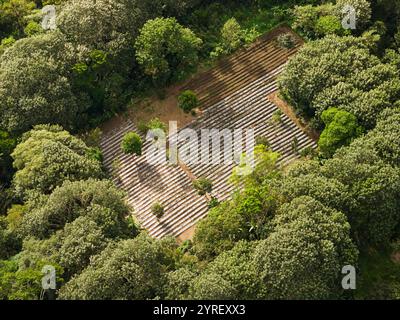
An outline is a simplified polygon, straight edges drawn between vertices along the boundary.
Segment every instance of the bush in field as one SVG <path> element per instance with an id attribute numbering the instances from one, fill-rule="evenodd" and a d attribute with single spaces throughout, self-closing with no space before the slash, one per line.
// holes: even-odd
<path id="1" fill-rule="evenodd" d="M 141 133 L 145 134 L 150 130 L 160 129 L 165 132 L 167 132 L 167 125 L 158 118 L 154 118 L 152 119 L 146 123 L 147 122 L 140 122 L 138 125 L 138 129 L 139 129 Z"/>
<path id="2" fill-rule="evenodd" d="M 130 132 L 126 134 L 125 135 L 121 143 L 121 147 L 122 151 L 126 154 L 134 154 L 140 156 L 142 153 L 142 140 L 140 136 L 136 133 L 134 132 Z"/>
<path id="3" fill-rule="evenodd" d="M 289 33 L 285 33 L 278 36 L 277 41 L 280 47 L 288 49 L 290 49 L 294 47 L 296 42 L 294 41 L 296 41 L 293 36 Z"/>
<path id="4" fill-rule="evenodd" d="M 193 91 L 189 90 L 186 90 L 181 93 L 178 98 L 178 105 L 185 113 L 189 113 L 190 112 L 197 107 L 198 107 L 199 103 L 198 99 L 196 95 Z"/>
<path id="5" fill-rule="evenodd" d="M 164 207 L 161 203 L 157 202 L 151 206 L 151 210 L 154 215 L 158 218 L 161 218 L 164 214 Z"/>
<path id="6" fill-rule="evenodd" d="M 204 178 L 200 178 L 193 182 L 193 187 L 197 190 L 199 195 L 205 195 L 206 193 L 210 193 L 212 190 L 212 182 L 208 179 Z"/>

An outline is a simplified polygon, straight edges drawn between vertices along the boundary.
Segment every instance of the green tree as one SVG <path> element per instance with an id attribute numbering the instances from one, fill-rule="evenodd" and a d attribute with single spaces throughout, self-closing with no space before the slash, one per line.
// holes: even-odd
<path id="1" fill-rule="evenodd" d="M 63 282 L 62 275 L 63 271 L 61 267 L 54 263 L 51 263 L 47 261 L 40 261 L 36 266 L 21 266 L 21 260 L 0 261 L 0 298 L 8 300 L 38 300 L 43 299 L 42 279 L 43 275 L 42 268 L 46 265 L 52 265 L 56 271 L 56 287 L 59 288 Z"/>
<path id="2" fill-rule="evenodd" d="M 315 172 L 309 172 L 305 173 L 301 172 L 297 172 L 296 168 L 293 166 L 290 167 L 290 171 L 281 179 L 274 181 L 274 187 L 283 199 L 281 201 L 285 203 L 288 203 L 298 197 L 305 196 L 311 197 L 328 207 L 341 211 L 347 210 L 352 201 L 347 191 L 346 185 L 334 179 L 330 179 L 324 176 L 320 175 L 318 163 Z"/>
<path id="3" fill-rule="evenodd" d="M 358 252 L 350 237 L 350 226 L 344 214 L 324 206 L 319 202 L 309 197 L 295 198 L 291 203 L 283 205 L 274 222 L 276 226 L 274 232 L 265 240 L 261 241 L 255 251 L 254 260 L 256 271 L 261 278 L 267 292 L 265 298 L 272 299 L 317 299 L 338 298 L 341 292 L 340 285 L 341 275 L 340 270 L 344 265 L 356 265 Z"/>
<path id="4" fill-rule="evenodd" d="M 395 67 L 383 63 L 375 56 L 371 55 L 367 42 L 363 37 L 356 38 L 349 36 L 344 37 L 328 36 L 323 39 L 308 43 L 294 58 L 290 60 L 285 70 L 280 77 L 279 84 L 283 94 L 295 108 L 297 112 L 310 117 L 316 116 L 318 122 L 323 111 L 332 107 L 336 107 L 356 115 L 362 125 L 367 128 L 371 128 L 375 125 L 377 116 L 382 110 L 393 105 L 400 95 L 400 82 Z"/>
<path id="5" fill-rule="evenodd" d="M 80 216 L 72 222 L 66 224 L 60 236 L 59 236 L 61 245 L 58 252 L 59 260 L 59 264 L 64 268 L 66 273 L 71 275 L 82 271 L 89 263 L 92 256 L 101 252 L 107 245 L 107 240 L 101 227 L 88 216 Z"/>
<path id="6" fill-rule="evenodd" d="M 90 179 L 88 180 L 74 182 L 66 181 L 62 186 L 55 189 L 52 194 L 39 201 L 33 199 L 28 201 L 27 205 L 31 208 L 23 217 L 19 231 L 23 237 L 32 236 L 41 239 L 47 238 L 59 230 L 62 230 L 67 223 L 70 223 L 81 216 L 86 216 L 98 224 L 104 235 L 109 238 L 114 238 L 132 236 L 136 235 L 136 230 L 129 227 L 129 221 L 125 218 L 129 212 L 129 208 L 124 201 L 124 193 L 117 189 L 111 181 Z"/>
<path id="7" fill-rule="evenodd" d="M 341 20 L 337 17 L 333 15 L 327 15 L 329 16 L 324 16 L 319 18 L 316 23 L 315 28 L 316 33 L 320 36 L 323 36 L 331 34 L 343 35 L 345 33 L 345 29 L 342 27 Z"/>
<path id="8" fill-rule="evenodd" d="M 90 105 L 87 97 L 84 93 L 75 95 L 74 89 L 70 81 L 70 70 L 76 58 L 72 48 L 68 45 L 62 35 L 57 32 L 53 32 L 19 40 L 2 54 L 0 62 L 0 127 L 11 133 L 21 133 L 31 129 L 34 125 L 50 123 L 59 124 L 68 129 L 75 129 L 86 120 L 82 115 Z"/>
<path id="9" fill-rule="evenodd" d="M 189 90 L 188 90 L 181 92 L 178 98 L 178 105 L 185 113 L 189 113 L 190 112 L 197 107 L 198 107 L 199 103 L 198 99 L 196 95 L 193 91 Z"/>
<path id="10" fill-rule="evenodd" d="M 191 299 L 198 300 L 227 300 L 231 298 L 229 297 L 235 296 L 235 288 L 226 280 L 222 276 L 218 274 L 212 273 L 202 275 L 194 280 L 190 290 L 191 291 L 190 295 Z"/>
<path id="11" fill-rule="evenodd" d="M 7 259 L 12 256 L 18 252 L 21 246 L 20 242 L 13 233 L 8 227 L 8 224 L 6 220 L 3 216 L 0 216 L 0 260 Z"/>
<path id="12" fill-rule="evenodd" d="M 8 0 L 4 1 L 0 4 L 0 24 L 1 28 L 0 37 L 1 39 L 3 35 L 14 33 L 13 32 L 22 37 L 24 28 L 26 24 L 25 17 L 33 11 L 36 7 L 35 2 L 24 0 Z M 5 30 L 6 34 L 2 34 Z"/>
<path id="13" fill-rule="evenodd" d="M 166 285 L 165 284 L 166 299 L 171 300 L 185 300 L 189 298 L 189 290 L 191 283 L 197 274 L 188 268 L 182 268 L 175 270 L 168 273 Z"/>
<path id="14" fill-rule="evenodd" d="M 200 221 L 196 227 L 196 231 L 193 242 L 194 242 L 194 250 L 197 256 L 201 259 L 206 259 L 210 260 L 217 255 L 232 248 L 237 241 L 248 238 L 248 232 L 245 219 L 235 210 L 233 205 L 228 203 L 222 203 L 221 205 L 210 210 L 206 218 Z"/>
<path id="15" fill-rule="evenodd" d="M 164 295 L 163 290 L 166 280 L 166 275 L 167 267 L 170 263 L 169 259 L 159 242 L 143 234 L 132 240 L 126 240 L 111 244 L 97 256 L 91 260 L 90 265 L 81 273 L 68 282 L 60 291 L 60 299 L 82 299 L 86 300 L 99 299 L 153 299 Z"/>
<path id="16" fill-rule="evenodd" d="M 17 193 L 22 196 L 26 196 L 30 191 L 37 191 L 45 193 L 49 193 L 66 180 L 72 181 L 86 179 L 92 177 L 100 177 L 103 175 L 101 165 L 98 161 L 94 160 L 88 156 L 88 152 L 89 148 L 79 139 L 71 135 L 58 126 L 42 125 L 44 126 L 37 126 L 32 130 L 23 135 L 21 143 L 19 143 L 12 154 L 14 161 L 14 166 L 17 170 L 13 180 L 14 185 Z"/>
<path id="17" fill-rule="evenodd" d="M 352 114 L 346 111 L 340 110 L 336 108 L 329 108 L 322 113 L 321 118 L 325 125 L 325 128 L 320 137 L 318 144 L 320 150 L 325 157 L 331 157 L 338 148 L 345 145 L 349 145 L 351 141 L 361 135 L 363 131 L 362 127 L 358 125 L 357 118 Z"/>
<path id="18" fill-rule="evenodd" d="M 204 271 L 196 278 L 192 279 L 192 284 L 189 289 L 190 296 L 196 299 L 246 299 L 255 300 L 263 295 L 264 286 L 260 280 L 259 275 L 256 269 L 256 265 L 253 261 L 253 257 L 257 242 L 250 242 L 240 241 L 230 250 L 224 252 L 208 265 Z M 218 281 L 215 283 L 210 283 L 213 279 Z"/>
<path id="19" fill-rule="evenodd" d="M 10 156 L 13 150 L 16 145 L 16 139 L 10 136 L 10 134 L 4 131 L 0 131 L 0 179 L 5 180 L 5 181 L 9 179 L 12 173 L 12 160 L 11 156 Z"/>
<path id="20" fill-rule="evenodd" d="M 157 19 L 147 21 L 140 31 L 140 35 L 137 38 L 135 43 L 136 53 L 136 58 L 138 62 L 143 68 L 145 73 L 153 77 L 153 79 L 160 79 L 167 80 L 178 78 L 192 67 L 196 65 L 198 58 L 197 54 L 202 42 L 191 30 L 180 25 L 175 18 L 155 18 Z"/>
<path id="21" fill-rule="evenodd" d="M 211 181 L 208 179 L 203 177 L 198 179 L 193 182 L 193 187 L 197 190 L 199 195 L 204 195 L 207 193 L 211 193 L 213 185 Z"/>
<path id="22" fill-rule="evenodd" d="M 24 27 L 24 32 L 28 37 L 31 36 L 36 35 L 42 32 L 43 32 L 43 30 L 42 28 L 37 22 L 33 21 L 29 21 L 25 28 Z"/>
<path id="23" fill-rule="evenodd" d="M 134 154 L 140 156 L 142 153 L 142 140 L 140 136 L 136 133 L 134 132 L 130 132 L 126 134 L 125 134 L 121 143 L 121 147 L 122 151 L 126 154 Z"/>
<path id="24" fill-rule="evenodd" d="M 362 138 L 357 139 L 348 147 L 339 149 L 333 158 L 327 161 L 321 169 L 321 173 L 326 177 L 335 179 L 346 186 L 349 197 L 348 208 L 345 212 L 352 227 L 352 233 L 356 240 L 363 245 L 386 243 L 395 233 L 399 221 L 398 216 L 400 205 L 399 199 L 400 179 L 398 168 L 387 163 L 382 159 L 378 149 L 375 148 L 374 143 L 368 142 L 368 137 Z"/>
<path id="25" fill-rule="evenodd" d="M 341 20 L 344 16 L 342 10 L 347 6 L 351 6 L 355 9 L 356 19 L 356 28 L 360 29 L 364 29 L 369 23 L 371 19 L 372 10 L 371 9 L 371 5 L 370 1 L 366 0 L 336 0 L 335 12 L 337 17 Z"/>
<path id="26" fill-rule="evenodd" d="M 149 1 L 132 1 L 118 0 L 114 1 L 106 0 L 72 0 L 64 3 L 57 18 L 57 26 L 60 30 L 71 42 L 84 46 L 86 50 L 91 51 L 95 49 L 102 50 L 120 58 L 125 57 L 124 62 L 127 62 L 124 51 L 133 52 L 129 48 L 133 42 L 138 30 L 143 23 L 155 13 L 150 13 L 146 7 Z"/>
<path id="27" fill-rule="evenodd" d="M 321 29 L 321 24 L 326 25 L 326 21 L 325 17 L 330 16 L 335 13 L 335 8 L 333 4 L 328 2 L 328 3 L 317 6 L 309 5 L 299 6 L 295 6 L 293 10 L 294 21 L 293 22 L 293 28 L 297 30 L 302 34 L 307 37 L 312 39 L 317 37 L 320 35 L 317 29 Z M 332 22 L 331 18 L 327 19 Z"/>
<path id="28" fill-rule="evenodd" d="M 235 51 L 236 49 L 240 47 L 243 42 L 243 32 L 240 25 L 235 18 L 230 18 L 232 19 L 227 20 L 225 24 L 223 26 L 221 30 L 221 35 L 222 43 L 221 43 L 226 52 L 229 53 Z"/>

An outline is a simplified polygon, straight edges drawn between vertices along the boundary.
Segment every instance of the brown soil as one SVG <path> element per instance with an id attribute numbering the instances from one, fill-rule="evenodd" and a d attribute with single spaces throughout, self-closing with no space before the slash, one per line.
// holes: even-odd
<path id="1" fill-rule="evenodd" d="M 180 92 L 180 85 L 175 85 L 165 90 L 165 99 L 161 99 L 155 95 L 147 98 L 137 99 L 131 102 L 128 107 L 128 111 L 121 115 L 117 115 L 105 123 L 101 127 L 104 134 L 120 126 L 121 122 L 125 122 L 127 119 L 133 121 L 136 125 L 141 122 L 147 122 L 154 118 L 158 118 L 168 125 L 168 121 L 177 121 L 179 128 L 183 127 L 195 120 L 197 118 L 190 114 L 186 114 L 178 107 L 177 98 Z M 197 115 L 200 115 L 200 111 L 196 110 Z"/>
<path id="2" fill-rule="evenodd" d="M 267 96 L 268 100 L 275 104 L 278 108 L 290 118 L 296 125 L 312 139 L 316 142 L 319 138 L 319 134 L 316 131 L 312 129 L 300 119 L 296 116 L 294 112 L 292 107 L 285 101 L 279 97 L 279 91 L 276 91 L 271 94 Z"/>
<path id="3" fill-rule="evenodd" d="M 187 240 L 192 240 L 194 236 L 195 232 L 196 225 L 193 226 L 186 230 L 178 236 L 177 237 L 178 242 L 181 243 Z"/>
<path id="4" fill-rule="evenodd" d="M 400 251 L 396 251 L 398 252 L 393 252 L 391 256 L 392 261 L 397 264 L 400 264 Z"/>
<path id="5" fill-rule="evenodd" d="M 180 86 L 174 86 L 167 89 L 165 93 L 165 99 L 161 99 L 155 96 L 149 98 L 134 102 L 130 107 L 129 114 L 132 119 L 136 122 L 143 121 L 148 121 L 156 117 L 162 121 L 168 124 L 169 121 L 178 121 L 178 127 L 183 127 L 191 122 L 196 119 L 190 114 L 186 114 L 178 107 L 178 103 L 177 99 L 180 92 Z"/>

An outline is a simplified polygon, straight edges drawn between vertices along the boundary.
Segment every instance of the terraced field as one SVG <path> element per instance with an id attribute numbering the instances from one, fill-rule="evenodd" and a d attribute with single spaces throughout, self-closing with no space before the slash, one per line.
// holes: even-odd
<path id="1" fill-rule="evenodd" d="M 257 136 L 265 137 L 273 150 L 281 154 L 280 163 L 283 165 L 299 157 L 299 151 L 307 147 L 315 147 L 315 142 L 311 139 L 285 115 L 281 115 L 281 123 L 272 125 L 270 119 L 278 108 L 267 99 L 268 95 L 277 90 L 276 79 L 290 56 L 294 54 L 302 44 L 299 38 L 296 46 L 290 50 L 279 48 L 275 40 L 281 32 L 291 32 L 289 28 L 281 27 L 262 37 L 253 45 L 224 60 L 211 70 L 200 75 L 189 81 L 181 90 L 190 89 L 196 91 L 201 103 L 202 115 L 185 127 L 197 130 L 199 137 L 201 128 L 212 129 L 243 129 L 252 128 Z M 207 177 L 213 181 L 213 195 L 222 200 L 229 198 L 233 188 L 227 181 L 235 164 L 215 165 L 208 165 L 186 162 L 176 166 L 168 164 L 148 165 L 145 155 L 140 157 L 123 155 L 120 149 L 120 142 L 125 132 L 137 131 L 133 123 L 127 121 L 115 130 L 105 133 L 102 139 L 102 146 L 106 167 L 115 173 L 115 182 L 127 192 L 127 198 L 134 210 L 134 214 L 151 235 L 158 238 L 168 235 L 178 236 L 206 215 L 208 210 L 207 198 L 197 194 L 192 187 L 192 178 Z M 151 212 L 151 205 L 158 200 L 165 208 L 165 215 L 158 220 Z M 144 155 L 149 145 L 145 144 Z M 223 155 L 221 147 L 220 159 Z M 293 148 L 294 143 L 297 147 Z"/>

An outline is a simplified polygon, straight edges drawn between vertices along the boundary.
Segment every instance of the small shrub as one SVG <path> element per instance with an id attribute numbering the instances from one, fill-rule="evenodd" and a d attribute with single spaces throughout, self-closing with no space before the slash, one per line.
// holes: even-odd
<path id="1" fill-rule="evenodd" d="M 257 136 L 255 140 L 256 145 L 264 145 L 266 147 L 270 147 L 270 143 L 267 138 L 268 137 L 262 136 Z"/>
<path id="2" fill-rule="evenodd" d="M 197 107 L 198 107 L 199 103 L 198 99 L 196 95 L 193 91 L 189 90 L 186 90 L 181 93 L 178 98 L 178 105 L 185 113 L 189 113 L 190 112 Z"/>
<path id="3" fill-rule="evenodd" d="M 148 128 L 148 123 L 147 123 L 144 121 L 138 121 L 137 126 L 138 131 L 143 134 L 146 134 L 149 129 Z"/>
<path id="4" fill-rule="evenodd" d="M 208 208 L 211 209 L 218 206 L 220 203 L 218 199 L 216 197 L 212 196 L 211 199 L 208 204 Z"/>
<path id="5" fill-rule="evenodd" d="M 289 33 L 285 33 L 278 36 L 277 41 L 279 46 L 283 48 L 290 49 L 294 47 L 296 43 L 296 41 L 293 36 Z"/>
<path id="6" fill-rule="evenodd" d="M 212 183 L 209 179 L 205 178 L 200 178 L 193 182 L 193 187 L 197 190 L 199 195 L 205 195 L 206 193 L 210 193 L 212 190 Z"/>
<path id="7" fill-rule="evenodd" d="M 100 145 L 100 144 L 102 133 L 101 129 L 97 127 L 98 128 L 93 129 L 88 132 L 83 134 L 81 137 L 81 139 L 85 142 L 87 146 L 92 147 L 99 147 Z"/>
<path id="8" fill-rule="evenodd" d="M 159 219 L 160 218 L 164 215 L 164 208 L 162 204 L 158 202 L 156 202 L 151 206 L 151 210 L 154 215 Z"/>
<path id="9" fill-rule="evenodd" d="M 146 134 L 149 130 L 156 129 L 160 129 L 164 131 L 166 134 L 167 130 L 167 125 L 158 118 L 154 118 L 152 119 L 146 123 L 142 121 L 139 122 L 137 126 L 139 131 L 144 134 Z"/>
<path id="10" fill-rule="evenodd" d="M 291 146 L 292 151 L 296 153 L 298 153 L 299 149 L 299 142 L 297 137 L 295 136 L 292 141 Z"/>
<path id="11" fill-rule="evenodd" d="M 140 136 L 136 133 L 134 132 L 130 132 L 124 135 L 121 145 L 121 147 L 122 151 L 126 154 L 134 154 L 140 156 L 142 153 L 142 140 Z"/>
<path id="12" fill-rule="evenodd" d="M 279 109 L 273 113 L 271 117 L 270 121 L 272 125 L 278 125 L 282 123 L 282 118 L 283 112 Z"/>

